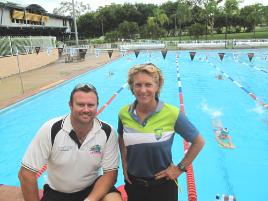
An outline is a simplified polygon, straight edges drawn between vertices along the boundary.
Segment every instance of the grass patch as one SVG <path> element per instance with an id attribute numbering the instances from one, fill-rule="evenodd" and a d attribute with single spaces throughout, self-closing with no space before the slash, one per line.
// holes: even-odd
<path id="1" fill-rule="evenodd" d="M 227 34 L 227 38 L 228 40 L 237 39 L 267 39 L 268 37 L 268 27 L 260 27 L 259 26 L 258 31 L 255 32 L 255 38 L 253 32 L 245 33 L 237 33 Z M 225 33 L 221 34 L 207 35 L 207 39 L 205 35 L 199 37 L 198 39 L 192 38 L 189 36 L 183 36 L 182 35 L 181 40 L 218 40 L 224 40 L 225 38 Z M 162 40 L 167 41 L 172 40 L 176 40 L 176 41 L 180 40 L 180 37 L 168 37 L 166 38 L 162 38 Z"/>

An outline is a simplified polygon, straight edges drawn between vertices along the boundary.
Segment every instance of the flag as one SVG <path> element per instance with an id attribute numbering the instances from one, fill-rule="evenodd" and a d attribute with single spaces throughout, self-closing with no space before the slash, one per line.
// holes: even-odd
<path id="1" fill-rule="evenodd" d="M 40 46 L 36 46 L 35 48 L 36 54 L 39 54 L 40 48 Z"/>
<path id="2" fill-rule="evenodd" d="M 114 50 L 107 50 L 109 57 L 110 58 L 111 58 L 113 51 Z"/>
<path id="3" fill-rule="evenodd" d="M 165 50 L 161 50 L 162 55 L 164 59 L 166 58 L 167 50 L 166 48 Z"/>
<path id="4" fill-rule="evenodd" d="M 137 58 L 140 52 L 140 50 L 134 50 L 134 51 L 136 58 Z"/>
<path id="5" fill-rule="evenodd" d="M 191 60 L 192 62 L 195 56 L 196 52 L 189 52 Z"/>
<path id="6" fill-rule="evenodd" d="M 248 53 L 248 57 L 251 63 L 253 56 L 254 58 L 254 53 Z"/>
<path id="7" fill-rule="evenodd" d="M 223 60 L 225 53 L 218 53 L 219 56 L 221 61 Z"/>

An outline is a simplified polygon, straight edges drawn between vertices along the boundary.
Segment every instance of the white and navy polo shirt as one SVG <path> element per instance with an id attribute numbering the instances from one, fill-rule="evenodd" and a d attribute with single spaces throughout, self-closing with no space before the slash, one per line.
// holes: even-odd
<path id="1" fill-rule="evenodd" d="M 97 119 L 94 120 L 93 127 L 82 144 L 80 144 L 73 129 L 71 124 L 70 115 L 67 116 L 56 118 L 45 123 L 40 129 L 30 145 L 22 161 L 22 166 L 36 173 L 42 168 L 45 163 L 48 163 L 47 174 L 48 172 L 48 183 L 51 188 L 58 191 L 68 193 L 76 192 L 81 190 L 92 184 L 103 171 L 117 170 L 119 166 L 119 152 L 116 134 L 113 128 L 109 125 Z M 50 133 L 54 133 L 54 136 Z"/>
<path id="2" fill-rule="evenodd" d="M 179 112 L 178 108 L 169 104 L 158 101 L 157 109 L 142 122 L 140 120 L 136 114 L 135 110 L 137 102 L 135 100 L 134 104 L 125 106 L 120 110 L 118 128 L 118 134 L 123 137 L 127 151 L 126 162 L 127 160 L 128 173 L 134 176 L 152 178 L 158 172 L 167 168 L 172 162 L 172 157 L 171 150 L 175 133 L 179 133 L 186 141 L 192 142 L 199 133 L 197 129 L 193 126 L 183 113 Z"/>

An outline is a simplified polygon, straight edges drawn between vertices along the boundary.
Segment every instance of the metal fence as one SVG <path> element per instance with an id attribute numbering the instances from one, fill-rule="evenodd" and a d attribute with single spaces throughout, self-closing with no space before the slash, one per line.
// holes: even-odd
<path id="1" fill-rule="evenodd" d="M 18 54 L 29 54 L 34 53 L 38 48 L 38 51 L 42 51 L 46 50 L 50 48 L 56 48 L 56 37 L 48 36 L 38 36 L 18 37 L 13 37 L 7 36 L 5 37 L 0 37 L 0 57 L 6 56 L 10 56 Z"/>

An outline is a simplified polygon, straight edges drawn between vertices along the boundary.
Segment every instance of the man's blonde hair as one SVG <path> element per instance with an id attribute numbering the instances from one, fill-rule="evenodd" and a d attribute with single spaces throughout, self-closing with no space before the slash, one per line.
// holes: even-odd
<path id="1" fill-rule="evenodd" d="M 136 65 L 129 69 L 128 76 L 128 83 L 130 88 L 133 94 L 133 92 L 134 76 L 138 74 L 139 73 L 145 73 L 153 78 L 155 82 L 158 86 L 158 89 L 156 93 L 156 98 L 158 98 L 160 94 L 160 89 L 162 88 L 164 81 L 163 76 L 161 70 L 152 63 L 145 63 L 147 64 L 142 64 Z"/>

